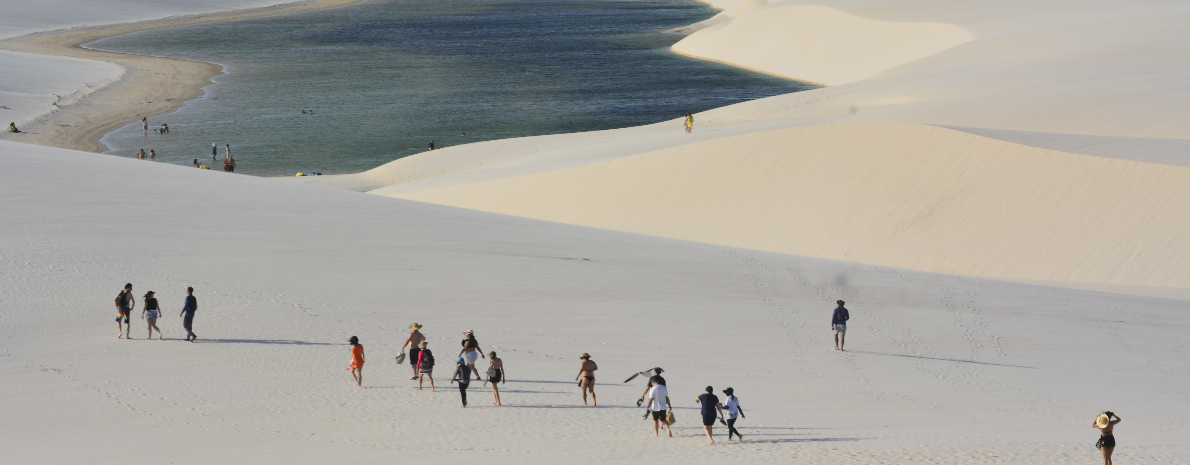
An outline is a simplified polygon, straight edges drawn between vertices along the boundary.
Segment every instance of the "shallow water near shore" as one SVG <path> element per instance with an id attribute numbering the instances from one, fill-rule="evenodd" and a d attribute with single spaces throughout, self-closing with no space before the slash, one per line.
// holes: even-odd
<path id="1" fill-rule="evenodd" d="M 88 47 L 138 54 L 187 58 L 223 64 L 227 72 L 200 98 L 173 113 L 149 118 L 149 135 L 142 135 L 139 115 L 129 115 L 129 125 L 103 137 L 112 154 L 132 157 L 138 149 L 157 151 L 157 161 L 188 165 L 196 158 L 212 167 L 211 144 L 218 144 L 221 165 L 226 143 L 231 145 L 239 173 L 272 176 L 314 171 L 326 174 L 364 171 L 401 157 L 425 151 L 431 139 L 439 148 L 486 140 L 634 126 L 678 118 L 688 111 L 696 112 L 752 99 L 809 89 L 809 85 L 672 54 L 667 48 L 683 36 L 662 31 L 710 17 L 717 11 L 689 0 L 598 1 L 588 0 L 499 2 L 475 0 L 444 2 L 379 0 L 349 7 L 265 18 L 146 31 L 102 40 Z M 162 123 L 169 123 L 170 135 L 153 134 Z"/>

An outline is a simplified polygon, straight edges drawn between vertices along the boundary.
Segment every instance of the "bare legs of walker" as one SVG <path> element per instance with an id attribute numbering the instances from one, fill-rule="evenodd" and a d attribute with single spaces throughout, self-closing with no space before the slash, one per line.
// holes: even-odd
<path id="1" fill-rule="evenodd" d="M 588 391 L 590 392 L 592 404 L 597 406 L 596 396 L 594 392 L 594 381 L 584 376 L 580 382 L 580 388 L 582 393 L 583 401 L 584 405 L 588 405 L 587 400 L 587 395 Z"/>
<path id="2" fill-rule="evenodd" d="M 422 390 L 423 382 L 425 378 L 429 378 L 431 386 L 431 391 L 435 393 L 434 381 L 432 377 L 432 374 L 428 373 L 421 373 L 418 378 L 419 384 L 418 390 Z"/>

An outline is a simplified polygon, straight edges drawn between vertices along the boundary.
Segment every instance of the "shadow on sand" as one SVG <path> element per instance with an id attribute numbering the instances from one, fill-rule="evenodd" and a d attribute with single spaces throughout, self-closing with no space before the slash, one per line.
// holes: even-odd
<path id="1" fill-rule="evenodd" d="M 1031 369 L 1041 369 L 1038 367 L 1033 367 L 1013 365 L 974 361 L 970 360 L 954 359 L 941 358 L 901 354 L 897 354 L 861 351 L 848 351 L 848 353 L 859 354 L 865 354 L 902 357 L 932 360 L 977 364 L 995 366 Z"/>
<path id="2" fill-rule="evenodd" d="M 298 345 L 322 345 L 326 346 L 333 345 L 344 345 L 346 344 L 326 343 L 313 342 L 290 340 L 261 340 L 239 339 L 204 339 L 200 338 L 195 341 L 198 343 L 231 343 L 254 344 L 275 344 Z"/>

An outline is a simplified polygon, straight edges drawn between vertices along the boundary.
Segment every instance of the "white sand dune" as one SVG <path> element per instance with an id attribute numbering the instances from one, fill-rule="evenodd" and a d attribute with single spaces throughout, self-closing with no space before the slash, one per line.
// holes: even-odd
<path id="1" fill-rule="evenodd" d="M 973 33 L 954 25 L 938 23 L 908 23 L 872 20 L 821 6 L 781 2 L 764 5 L 762 0 L 759 5 L 747 1 L 716 16 L 713 23 L 678 42 L 671 48 L 676 52 L 695 57 L 718 61 L 791 78 L 830 85 L 844 84 L 861 80 L 893 67 L 923 58 L 972 40 Z"/>
<path id="2" fill-rule="evenodd" d="M 519 216 L 761 250 L 939 272 L 993 277 L 1190 288 L 1190 243 L 1179 239 L 1190 234 L 1190 168 L 1055 152 L 998 141 L 943 128 L 892 123 L 808 126 L 734 136 L 574 167 L 440 188 L 411 191 L 412 183 L 377 189 L 374 193 Z"/>
<path id="3" fill-rule="evenodd" d="M 1086 463 L 1098 460 L 1090 422 L 1100 409 L 1115 409 L 1125 420 L 1117 429 L 1119 463 L 1181 464 L 1190 452 L 1183 431 L 1188 361 L 1184 347 L 1190 320 L 1181 301 L 1011 283 L 791 256 L 559 224 L 123 158 L 0 142 L 0 216 L 0 289 L 9 310 L 0 314 L 0 406 L 6 463 L 168 463 L 477 462 L 545 464 L 559 461 L 721 463 Z M 498 351 L 508 367 L 502 408 L 489 407 L 486 389 L 471 390 L 472 408 L 461 409 L 445 368 L 436 371 L 440 392 L 416 391 L 405 366 L 391 362 L 412 321 L 422 322 L 441 363 L 447 365 L 462 330 L 475 329 L 483 349 Z M 736 388 L 748 418 L 739 424 L 748 442 L 704 445 L 693 398 L 707 385 Z M 634 403 L 643 385 L 618 383 L 630 374 L 655 365 L 665 366 L 678 420 L 675 439 L 654 439 Z M 147 341 L 139 318 L 131 341 L 115 340 L 111 299 L 124 282 L 134 282 L 137 297 L 153 289 L 165 307 L 165 341 Z M 599 364 L 599 408 L 582 408 L 573 380 L 581 352 L 590 352 Z M 830 350 L 829 311 L 841 297 L 853 312 L 845 354 Z M 186 286 L 196 286 L 198 343 L 186 343 L 176 315 Z M 367 351 L 363 389 L 350 384 L 346 338 L 359 335 Z"/>

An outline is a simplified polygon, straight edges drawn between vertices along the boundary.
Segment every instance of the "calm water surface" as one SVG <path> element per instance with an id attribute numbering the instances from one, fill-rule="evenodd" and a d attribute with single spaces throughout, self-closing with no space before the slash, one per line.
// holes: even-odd
<path id="1" fill-rule="evenodd" d="M 351 7 L 266 18 L 148 31 L 106 39 L 90 45 L 95 48 L 150 55 L 187 58 L 223 64 L 228 72 L 201 98 L 170 114 L 150 118 L 150 135 L 142 136 L 138 115 L 129 115 L 129 125 L 103 138 L 113 154 L 132 157 L 138 149 L 156 150 L 160 162 L 189 165 L 195 157 L 210 164 L 212 142 L 220 146 L 220 168 L 224 144 L 231 144 L 240 174 L 291 175 L 299 171 L 319 171 L 326 174 L 364 171 L 403 156 L 423 152 L 431 139 L 440 147 L 493 139 L 616 128 L 653 123 L 737 102 L 808 89 L 808 85 L 674 55 L 667 48 L 683 36 L 660 31 L 710 18 L 716 11 L 690 0 L 569 0 L 511 1 L 475 0 L 376 0 Z M 172 133 L 158 136 L 151 131 L 167 122 Z"/>

